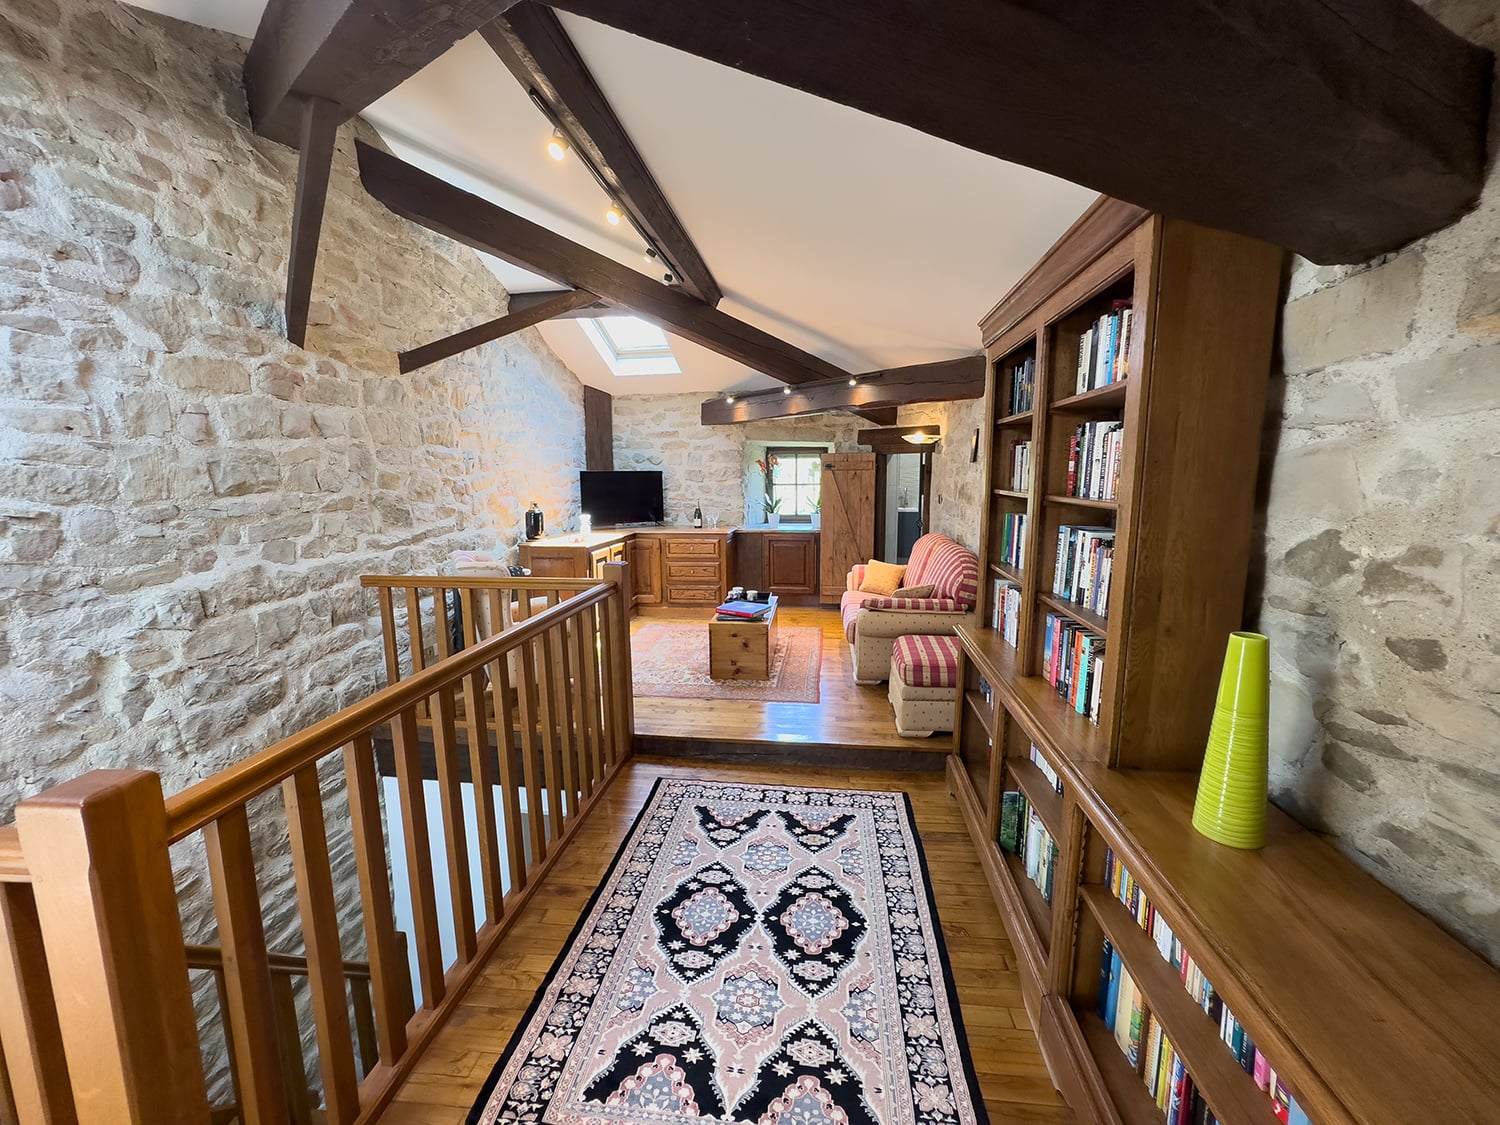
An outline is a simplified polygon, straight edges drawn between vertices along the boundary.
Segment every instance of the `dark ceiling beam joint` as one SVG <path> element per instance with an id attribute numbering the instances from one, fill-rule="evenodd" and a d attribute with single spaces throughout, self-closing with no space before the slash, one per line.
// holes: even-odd
<path id="1" fill-rule="evenodd" d="M 372 146 L 355 141 L 361 179 L 368 193 L 396 214 L 426 228 L 560 284 L 585 289 L 607 303 L 623 308 L 681 337 L 785 383 L 796 384 L 826 380 L 848 380 L 848 371 L 698 300 L 679 289 L 669 287 L 482 198 L 470 194 Z"/>
<path id="2" fill-rule="evenodd" d="M 700 252 L 554 11 L 538 3 L 530 2 L 518 4 L 480 30 L 490 47 L 557 127 L 564 132 L 579 157 L 640 233 L 692 295 L 712 306 L 719 303 L 723 293 Z"/>
<path id="3" fill-rule="evenodd" d="M 313 282 L 331 168 L 341 114 L 336 106 L 322 99 L 310 98 L 302 101 L 297 183 L 295 190 L 284 308 L 287 340 L 299 347 L 305 346 Z"/>
<path id="4" fill-rule="evenodd" d="M 596 303 L 595 294 L 579 289 L 548 295 L 546 300 L 522 303 L 523 308 L 515 309 L 516 299 L 512 299 L 511 306 L 513 310 L 500 317 L 421 346 L 398 354 L 399 369 L 404 374 L 569 312 Z"/>
<path id="5" fill-rule="evenodd" d="M 850 378 L 709 399 L 702 404 L 700 415 L 704 425 L 720 425 L 841 410 L 853 411 L 881 426 L 894 425 L 899 405 L 979 398 L 984 394 L 986 367 L 984 355 L 977 355 L 869 372 Z"/>

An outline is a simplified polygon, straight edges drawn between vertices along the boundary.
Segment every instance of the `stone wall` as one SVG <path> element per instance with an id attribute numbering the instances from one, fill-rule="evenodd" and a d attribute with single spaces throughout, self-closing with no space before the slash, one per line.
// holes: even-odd
<path id="1" fill-rule="evenodd" d="M 755 464 L 770 444 L 817 444 L 842 452 L 857 451 L 857 430 L 871 425 L 843 412 L 725 426 L 703 426 L 700 420 L 703 392 L 668 395 L 616 396 L 613 403 L 615 469 L 622 470 L 662 470 L 667 522 L 688 522 L 695 507 L 701 504 L 705 518 L 716 516 L 725 524 L 763 524 L 763 481 Z"/>
<path id="2" fill-rule="evenodd" d="M 1340 848 L 1491 960 L 1500 964 L 1500 176 L 1492 175 L 1479 208 L 1459 222 L 1388 257 L 1357 267 L 1319 268 L 1299 259 L 1292 266 L 1264 469 L 1264 555 L 1252 584 L 1252 613 L 1273 641 L 1273 789 L 1276 801 L 1311 826 L 1333 834 Z M 1493 49 L 1500 45 L 1500 21 L 1485 0 L 1461 0 L 1432 7 L 1454 29 Z"/>
<path id="3" fill-rule="evenodd" d="M 988 453 L 982 442 L 979 462 L 970 462 L 974 431 L 982 426 L 983 399 L 903 406 L 897 415 L 900 426 L 936 425 L 941 427 L 942 439 L 935 449 L 932 467 L 932 501 L 930 530 L 948 535 L 977 553 L 983 502 L 983 460 Z"/>
<path id="4" fill-rule="evenodd" d="M 394 352 L 496 314 L 507 295 L 472 251 L 407 225 L 364 196 L 354 173 L 351 125 L 341 131 L 315 287 L 314 325 L 305 351 L 284 341 L 280 314 L 297 155 L 249 132 L 239 79 L 243 41 L 99 0 L 0 0 L 0 756 L 0 823 L 19 798 L 93 767 L 153 768 L 171 793 L 367 694 L 383 680 L 374 602 L 357 584 L 360 573 L 432 571 L 453 547 L 513 547 L 521 535 L 523 503 L 535 497 L 551 512 L 576 513 L 576 469 L 582 462 L 582 389 L 532 330 L 403 378 Z M 286 840 L 273 794 L 256 813 L 272 946 L 299 949 L 285 862 Z M 201 860 L 179 851 L 189 938 L 212 935 Z M 337 810 L 338 777 L 326 778 L 340 886 L 350 885 L 346 818 Z M 357 904 L 346 920 L 357 954 Z"/>

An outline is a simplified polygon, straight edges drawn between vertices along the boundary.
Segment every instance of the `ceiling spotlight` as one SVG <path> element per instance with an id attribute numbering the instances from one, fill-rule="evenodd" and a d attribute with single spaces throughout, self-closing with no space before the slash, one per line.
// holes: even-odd
<path id="1" fill-rule="evenodd" d="M 735 395 L 731 393 L 726 395 L 726 401 L 731 404 L 735 402 Z"/>
<path id="2" fill-rule="evenodd" d="M 658 256 L 656 250 L 648 246 L 644 253 L 644 260 L 649 264 L 655 265 L 658 260 Z"/>
<path id="3" fill-rule="evenodd" d="M 790 385 L 784 385 L 782 393 L 783 395 L 788 396 L 792 393 Z"/>
<path id="4" fill-rule="evenodd" d="M 676 280 L 674 273 L 668 272 L 664 274 L 662 279 L 664 283 L 670 285 Z"/>
<path id="5" fill-rule="evenodd" d="M 856 386 L 858 382 L 857 377 L 851 376 L 848 380 L 848 385 L 852 387 Z"/>
<path id="6" fill-rule="evenodd" d="M 619 226 L 624 218 L 623 210 L 617 202 L 612 201 L 605 213 L 605 217 L 608 223 L 612 226 Z"/>
<path id="7" fill-rule="evenodd" d="M 555 128 L 547 143 L 547 150 L 550 156 L 555 160 L 561 161 L 565 158 L 571 147 L 570 143 L 561 130 Z"/>
<path id="8" fill-rule="evenodd" d="M 914 445 L 929 445 L 934 444 L 940 440 L 940 434 L 930 434 L 924 431 L 917 431 L 912 433 L 907 433 L 902 435 L 903 440 Z"/>

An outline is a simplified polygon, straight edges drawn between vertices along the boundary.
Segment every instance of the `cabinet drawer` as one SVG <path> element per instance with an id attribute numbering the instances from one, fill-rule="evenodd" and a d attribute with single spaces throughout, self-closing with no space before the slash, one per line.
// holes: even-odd
<path id="1" fill-rule="evenodd" d="M 700 580 L 717 583 L 719 576 L 719 568 L 717 563 L 685 562 L 668 562 L 667 567 L 667 576 L 669 581 L 693 580 Z"/>
<path id="2" fill-rule="evenodd" d="M 720 600 L 719 590 L 717 586 L 679 586 L 668 584 L 668 601 L 675 604 L 716 605 Z"/>
<path id="3" fill-rule="evenodd" d="M 717 558 L 719 554 L 719 539 L 703 539 L 668 537 L 665 541 L 665 555 L 669 558 L 693 557 L 702 558 Z"/>

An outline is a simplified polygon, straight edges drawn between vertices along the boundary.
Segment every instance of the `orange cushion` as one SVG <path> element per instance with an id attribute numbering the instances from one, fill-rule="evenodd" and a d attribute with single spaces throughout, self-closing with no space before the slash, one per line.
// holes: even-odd
<path id="1" fill-rule="evenodd" d="M 904 565 L 892 564 L 871 560 L 867 566 L 864 582 L 860 585 L 860 591 L 886 597 L 892 596 L 899 587 L 906 570 Z"/>

